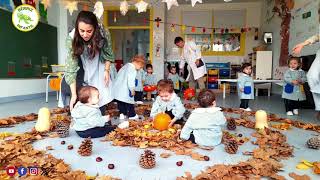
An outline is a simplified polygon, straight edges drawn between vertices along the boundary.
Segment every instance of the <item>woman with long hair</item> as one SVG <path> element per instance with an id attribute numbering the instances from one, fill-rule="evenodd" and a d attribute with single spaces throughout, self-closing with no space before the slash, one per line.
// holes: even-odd
<path id="1" fill-rule="evenodd" d="M 112 50 L 110 34 L 98 21 L 97 17 L 92 12 L 86 11 L 81 11 L 76 19 L 75 28 L 69 35 L 67 39 L 67 51 L 68 53 L 66 61 L 65 78 L 66 82 L 70 87 L 71 94 L 70 105 L 70 110 L 72 110 L 74 105 L 77 100 L 77 90 L 82 86 L 90 85 L 95 87 L 99 90 L 100 96 L 99 106 L 103 116 L 105 113 L 106 105 L 113 100 L 111 89 L 110 68 L 111 63 L 114 62 L 114 55 Z"/>

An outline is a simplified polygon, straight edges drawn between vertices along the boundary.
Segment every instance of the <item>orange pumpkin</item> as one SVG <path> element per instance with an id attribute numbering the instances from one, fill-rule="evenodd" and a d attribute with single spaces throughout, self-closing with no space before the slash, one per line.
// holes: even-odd
<path id="1" fill-rule="evenodd" d="M 61 78 L 53 78 L 55 79 L 51 79 L 49 83 L 49 86 L 51 90 L 58 91 L 60 90 Z"/>
<path id="2" fill-rule="evenodd" d="M 184 93 L 184 99 L 186 100 L 190 100 L 195 97 L 196 92 L 195 91 L 193 88 L 189 88 L 185 90 Z"/>
<path id="3" fill-rule="evenodd" d="M 154 118 L 153 123 L 153 127 L 158 130 L 160 130 L 160 131 L 168 129 L 169 123 L 170 125 L 171 118 L 168 114 L 164 113 L 161 113 L 157 114 Z"/>

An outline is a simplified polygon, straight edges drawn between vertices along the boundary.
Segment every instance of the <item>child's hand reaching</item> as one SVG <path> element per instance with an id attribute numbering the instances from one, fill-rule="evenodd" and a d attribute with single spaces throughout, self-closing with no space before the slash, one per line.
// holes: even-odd
<path id="1" fill-rule="evenodd" d="M 131 95 L 134 96 L 135 96 L 135 90 L 131 90 Z"/>
<path id="2" fill-rule="evenodd" d="M 173 118 L 170 123 L 169 126 L 170 129 L 176 121 L 176 118 Z"/>
<path id="3" fill-rule="evenodd" d="M 240 92 L 244 92 L 244 88 L 240 88 Z"/>

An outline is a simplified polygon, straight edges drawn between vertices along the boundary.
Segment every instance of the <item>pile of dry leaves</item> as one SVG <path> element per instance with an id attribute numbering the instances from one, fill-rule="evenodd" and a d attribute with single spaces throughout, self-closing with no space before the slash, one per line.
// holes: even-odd
<path id="1" fill-rule="evenodd" d="M 106 136 L 106 141 L 112 141 L 112 144 L 116 146 L 131 146 L 139 148 L 147 148 L 158 147 L 175 152 L 175 154 L 180 155 L 186 155 L 196 160 L 204 161 L 204 156 L 191 150 L 198 146 L 188 141 L 179 141 L 178 137 L 179 135 L 179 131 L 182 127 L 180 125 L 176 125 L 169 129 L 164 131 L 158 131 L 152 128 L 152 120 L 147 120 L 145 121 L 129 121 L 130 127 L 126 129 L 120 129 L 118 128 L 114 131 Z"/>
<path id="2" fill-rule="evenodd" d="M 10 127 L 16 124 L 18 124 L 27 121 L 33 121 L 37 119 L 38 115 L 34 113 L 30 113 L 30 114 L 19 116 L 14 116 L 6 118 L 4 118 L 0 119 L 0 127 Z M 69 108 L 55 108 L 50 111 L 52 115 L 61 114 L 65 113 L 69 111 Z"/>
<path id="3" fill-rule="evenodd" d="M 318 132 L 320 133 L 320 125 L 313 124 L 309 123 L 306 123 L 299 121 L 286 118 L 281 118 L 274 114 L 269 114 L 268 117 L 268 121 L 277 122 L 279 122 L 283 124 L 278 126 L 280 126 L 279 129 L 284 128 L 282 129 L 286 129 L 290 128 L 291 125 L 295 127 L 300 128 L 305 130 L 309 130 L 313 131 Z M 250 116 L 255 116 L 256 111 L 247 112 L 240 109 L 230 108 L 222 108 L 223 111 L 227 113 L 241 114 L 240 115 L 240 119 L 244 119 L 245 120 L 250 119 Z"/>
<path id="4" fill-rule="evenodd" d="M 43 151 L 36 150 L 32 147 L 32 143 L 39 138 L 40 134 L 26 133 L 24 134 L 7 137 L 5 141 L 0 141 L 0 162 L 1 166 L 0 175 L 0 179 L 7 179 L 8 177 L 6 174 L 5 167 L 13 165 L 17 167 L 22 166 L 26 167 L 35 166 L 39 168 L 40 172 L 38 176 L 28 176 L 19 179 L 49 179 L 72 180 L 86 180 L 87 178 L 85 172 L 81 171 L 71 171 L 70 166 L 64 163 L 63 160 L 56 158 L 49 154 L 47 154 Z M 111 180 L 116 178 L 106 177 L 98 177 L 102 178 Z"/>
<path id="5" fill-rule="evenodd" d="M 259 145 L 257 149 L 253 150 L 253 152 L 245 152 L 244 155 L 250 155 L 254 156 L 245 162 L 241 162 L 235 165 L 216 165 L 209 167 L 204 171 L 195 177 L 192 177 L 188 171 L 186 174 L 186 176 L 177 178 L 179 180 L 190 180 L 194 179 L 199 180 L 230 179 L 259 179 L 262 177 L 269 177 L 273 179 L 277 179 L 281 180 L 286 178 L 277 174 L 281 169 L 283 165 L 279 162 L 281 159 L 285 159 L 292 156 L 293 149 L 287 142 L 286 136 L 285 136 L 278 131 L 271 130 L 266 128 L 265 130 L 251 134 L 258 139 L 252 144 Z M 251 121 L 247 120 L 242 120 L 241 122 L 245 127 L 250 126 Z M 224 135 L 226 136 L 226 132 Z"/>

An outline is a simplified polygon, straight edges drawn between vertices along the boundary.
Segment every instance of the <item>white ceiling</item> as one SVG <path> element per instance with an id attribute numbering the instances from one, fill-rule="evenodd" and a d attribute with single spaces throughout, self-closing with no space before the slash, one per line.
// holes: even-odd
<path id="1" fill-rule="evenodd" d="M 227 3 L 238 3 L 249 2 L 258 2 L 263 0 L 232 0 L 233 1 Z M 226 3 L 226 2 L 223 1 L 225 0 L 202 0 L 203 4 L 210 3 Z M 178 3 L 181 4 L 187 4 L 191 3 L 190 0 L 178 0 Z"/>

